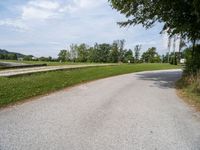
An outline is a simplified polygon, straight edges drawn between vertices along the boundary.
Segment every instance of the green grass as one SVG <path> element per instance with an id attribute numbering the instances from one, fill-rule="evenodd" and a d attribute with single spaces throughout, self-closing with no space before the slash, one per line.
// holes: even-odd
<path id="1" fill-rule="evenodd" d="M 167 64 L 136 64 L 128 65 L 122 64 L 124 65 L 111 66 L 97 67 L 93 67 L 89 68 L 61 71 L 50 72 L 33 74 L 31 75 L 21 76 L 17 77 L 7 78 L 0 77 L 0 107 L 5 106 L 9 104 L 36 96 L 49 93 L 67 87 L 81 83 L 98 79 L 117 75 L 135 72 L 152 70 L 171 69 L 175 69 L 180 67 Z"/>

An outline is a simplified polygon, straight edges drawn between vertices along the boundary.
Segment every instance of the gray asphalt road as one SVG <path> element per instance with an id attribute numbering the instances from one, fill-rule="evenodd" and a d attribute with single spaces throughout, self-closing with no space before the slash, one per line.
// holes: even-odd
<path id="1" fill-rule="evenodd" d="M 173 86 L 174 81 L 180 77 L 181 71 L 159 71 L 154 72 L 131 74 L 104 79 L 81 85 L 42 97 L 36 100 L 27 102 L 17 106 L 0 110 L 0 149 L 3 150 L 68 150 L 200 150 L 200 115 L 191 107 L 187 105 L 176 96 L 176 92 Z"/>

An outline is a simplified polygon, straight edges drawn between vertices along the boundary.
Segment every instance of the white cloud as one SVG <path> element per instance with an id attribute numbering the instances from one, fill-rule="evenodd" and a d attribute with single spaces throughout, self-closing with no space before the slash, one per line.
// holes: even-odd
<path id="1" fill-rule="evenodd" d="M 102 43 L 106 42 L 111 44 L 113 40 L 120 39 L 126 39 L 126 48 L 133 48 L 137 44 L 143 44 L 144 49 L 145 51 L 148 47 L 161 45 L 161 38 L 157 36 L 160 30 L 157 28 L 153 30 L 146 31 L 141 27 L 120 28 L 116 23 L 118 21 L 123 20 L 122 16 L 118 13 L 110 8 L 107 0 L 28 0 L 20 5 L 19 5 L 17 10 L 13 8 L 14 11 L 17 11 L 18 16 L 8 16 L 13 19 L 8 19 L 0 20 L 0 25 L 12 27 L 11 29 L 24 30 L 27 32 L 14 32 L 8 28 L 6 28 L 6 35 L 0 34 L 0 39 L 1 41 L 0 46 L 9 50 L 15 50 L 19 52 L 25 49 L 28 54 L 29 50 L 33 55 L 40 56 L 46 56 L 50 55 L 53 56 L 57 56 L 58 51 L 68 46 L 73 43 L 80 43 L 84 42 L 92 46 L 95 42 Z M 9 41 L 7 42 L 1 40 L 3 39 Z M 161 51 L 165 48 L 160 47 Z"/>
<path id="2" fill-rule="evenodd" d="M 99 6 L 105 2 L 105 0 L 97 0 L 99 1 L 95 0 L 74 0 L 74 3 L 75 5 L 80 7 L 81 8 L 94 8 Z"/>
<path id="3" fill-rule="evenodd" d="M 28 29 L 27 25 L 23 23 L 23 22 L 18 19 L 6 19 L 4 20 L 0 20 L 0 26 L 8 26 L 16 28 L 18 30 L 27 30 Z"/>
<path id="4" fill-rule="evenodd" d="M 57 16 L 58 15 L 54 12 L 48 10 L 44 10 L 34 7 L 27 6 L 23 8 L 22 19 L 25 20 L 35 20 L 39 19 L 37 20 L 46 19 L 53 18 Z"/>
<path id="5" fill-rule="evenodd" d="M 24 20 L 36 20 L 55 18 L 59 16 L 58 12 L 57 12 L 60 7 L 61 7 L 59 3 L 57 2 L 50 1 L 44 0 L 33 0 L 29 2 L 24 6 L 22 8 L 22 14 L 21 18 Z"/>
<path id="6" fill-rule="evenodd" d="M 64 4 L 63 7 L 62 7 L 58 10 L 61 12 L 72 13 L 79 12 L 83 10 L 88 10 L 95 9 L 103 4 L 105 4 L 105 1 L 107 0 L 97 0 L 99 1 L 93 0 L 72 0 L 72 1 L 70 4 L 69 2 Z"/>
<path id="7" fill-rule="evenodd" d="M 51 0 L 32 0 L 30 1 L 29 1 L 21 7 L 21 15 L 16 18 L 10 18 L 3 20 L 0 21 L 0 25 L 4 25 L 12 27 L 19 29 L 22 29 L 27 30 L 30 23 L 31 21 L 31 27 L 34 23 L 34 21 L 44 21 L 50 19 L 56 19 L 64 17 L 69 13 L 74 16 L 76 16 L 77 14 L 72 14 L 78 12 L 78 14 L 79 15 L 82 15 L 82 11 L 87 10 L 94 9 L 100 6 L 105 3 L 105 0 L 97 0 L 99 1 L 91 0 L 72 0 L 71 2 L 67 1 L 67 2 Z"/>
<path id="8" fill-rule="evenodd" d="M 60 6 L 60 4 L 59 3 L 54 1 L 40 0 L 33 0 L 29 2 L 28 5 L 31 6 L 37 7 L 43 9 L 55 10 L 59 8 Z"/>

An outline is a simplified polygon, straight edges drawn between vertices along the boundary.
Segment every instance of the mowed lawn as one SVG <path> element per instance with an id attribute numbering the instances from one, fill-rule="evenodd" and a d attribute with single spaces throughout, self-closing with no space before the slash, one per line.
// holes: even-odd
<path id="1" fill-rule="evenodd" d="M 176 69 L 181 67 L 167 64 L 123 64 L 121 65 L 111 66 L 97 67 L 85 68 L 81 69 L 67 70 L 51 72 L 40 73 L 29 75 L 14 77 L 10 78 L 0 77 L 0 107 L 7 106 L 5 105 L 11 104 L 36 96 L 46 94 L 74 85 L 81 83 L 98 79 L 117 75 L 142 71 L 158 70 L 167 69 Z"/>

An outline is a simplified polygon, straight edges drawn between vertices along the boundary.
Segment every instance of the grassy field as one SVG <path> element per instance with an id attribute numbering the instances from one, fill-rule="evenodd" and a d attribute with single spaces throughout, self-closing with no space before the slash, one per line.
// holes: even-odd
<path id="1" fill-rule="evenodd" d="M 127 65 L 129 64 L 124 64 L 122 65 L 113 66 L 99 67 L 94 67 L 81 69 L 77 69 L 68 71 L 60 71 L 41 73 L 24 76 L 15 77 L 11 78 L 6 78 L 0 77 L 0 107 L 6 106 L 6 105 L 10 104 L 36 96 L 49 93 L 57 90 L 81 83 L 98 79 L 117 75 L 135 72 L 144 71 L 154 70 L 171 69 L 175 69 L 180 67 L 167 64 L 135 64 Z"/>

